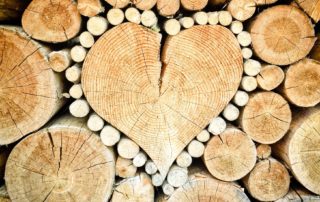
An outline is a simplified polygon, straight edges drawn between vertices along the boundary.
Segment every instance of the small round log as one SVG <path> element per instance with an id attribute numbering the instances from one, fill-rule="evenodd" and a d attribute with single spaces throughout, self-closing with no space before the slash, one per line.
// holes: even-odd
<path id="1" fill-rule="evenodd" d="M 251 76 L 244 76 L 241 81 L 240 85 L 241 89 L 242 89 L 247 92 L 250 92 L 256 89 L 258 85 L 257 82 L 256 78 Z"/>
<path id="2" fill-rule="evenodd" d="M 130 8 L 127 8 L 125 12 L 125 16 L 128 21 L 136 24 L 140 24 L 141 20 L 141 15 L 138 9 L 137 9 L 133 7 L 128 7 Z"/>
<path id="3" fill-rule="evenodd" d="M 210 135 L 208 131 L 206 130 L 202 130 L 196 137 L 198 141 L 203 142 L 203 143 L 208 141 L 210 139 Z"/>
<path id="4" fill-rule="evenodd" d="M 240 113 L 239 109 L 236 106 L 232 104 L 228 104 L 223 111 L 222 114 L 225 119 L 229 121 L 234 121 L 238 119 Z"/>
<path id="5" fill-rule="evenodd" d="M 219 12 L 215 11 L 216 12 L 209 12 L 208 15 L 208 23 L 211 25 L 217 25 L 219 22 Z"/>
<path id="6" fill-rule="evenodd" d="M 219 11 L 219 17 L 218 15 L 219 23 L 224 26 L 229 26 L 232 22 L 232 14 L 231 16 L 230 12 L 226 11 Z"/>
<path id="7" fill-rule="evenodd" d="M 269 145 L 263 144 L 259 144 L 256 149 L 257 151 L 257 157 L 260 159 L 266 159 L 270 157 L 272 152 L 271 146 Z"/>
<path id="8" fill-rule="evenodd" d="M 189 167 L 192 163 L 192 157 L 188 152 L 184 151 L 182 151 L 179 155 L 176 160 L 177 165 L 180 167 L 185 168 Z"/>
<path id="9" fill-rule="evenodd" d="M 172 16 L 176 14 L 180 7 L 180 0 L 157 0 L 157 9 L 159 14 L 163 16 Z"/>
<path id="10" fill-rule="evenodd" d="M 52 43 L 63 42 L 69 40 L 74 37 L 79 33 L 81 25 L 81 17 L 76 4 L 71 0 L 32 0 L 32 1 L 24 12 L 22 18 L 22 24 L 23 28 L 32 38 L 43 41 Z"/>
<path id="11" fill-rule="evenodd" d="M 273 65 L 269 65 L 265 64 L 264 66 L 263 64 L 260 72 L 257 76 L 257 81 L 259 88 L 260 88 L 264 90 L 270 91 L 278 87 L 283 81 L 285 77 L 285 75 L 283 71 L 280 67 Z"/>
<path id="12" fill-rule="evenodd" d="M 88 119 L 87 122 L 87 126 L 91 131 L 95 131 L 96 132 L 102 130 L 102 129 L 104 125 L 104 121 L 100 116 L 95 113 L 91 113 L 93 114 L 90 114 Z"/>
<path id="13" fill-rule="evenodd" d="M 203 25 L 207 24 L 208 22 L 208 14 L 206 12 L 200 11 L 198 12 L 196 12 L 193 16 L 193 18 L 196 24 Z"/>
<path id="14" fill-rule="evenodd" d="M 182 168 L 178 166 L 174 165 L 170 168 L 170 169 L 168 173 L 167 178 L 168 183 L 174 187 L 179 187 L 183 185 L 187 182 L 188 178 L 188 172 L 187 168 Z"/>
<path id="15" fill-rule="evenodd" d="M 238 106 L 241 107 L 245 106 L 248 102 L 249 101 L 249 97 L 248 93 L 247 93 L 244 91 L 238 90 L 233 98 L 233 102 Z"/>
<path id="16" fill-rule="evenodd" d="M 106 125 L 108 126 L 104 126 L 100 133 L 100 137 L 103 143 L 107 146 L 113 146 L 119 142 L 120 140 L 120 132 L 116 129 L 110 125 Z"/>
<path id="17" fill-rule="evenodd" d="M 181 26 L 179 21 L 175 19 L 171 19 L 167 20 L 164 24 L 164 29 L 168 35 L 172 35 L 170 36 L 176 35 L 180 32 Z"/>
<path id="18" fill-rule="evenodd" d="M 43 201 L 106 201 L 111 195 L 115 178 L 115 163 L 114 154 L 112 150 L 104 146 L 97 135 L 93 133 L 85 127 L 85 120 L 73 118 L 69 116 L 64 116 L 50 124 L 50 126 L 30 135 L 17 144 L 11 152 L 6 165 L 6 171 L 5 176 L 7 189 L 10 197 L 13 201 L 30 201 L 34 200 Z"/>
<path id="19" fill-rule="evenodd" d="M 87 17 L 91 17 L 95 16 L 104 11 L 104 7 L 102 5 L 100 0 L 78 0 L 77 3 L 77 8 L 80 14 Z"/>
<path id="20" fill-rule="evenodd" d="M 157 24 L 158 20 L 156 15 L 153 11 L 149 10 L 145 10 L 141 15 L 141 21 L 142 25 L 146 26 L 147 27 L 151 27 Z"/>
<path id="21" fill-rule="evenodd" d="M 119 155 L 124 158 L 128 159 L 132 159 L 139 153 L 140 149 L 138 145 L 135 142 L 128 138 L 121 138 L 117 146 L 117 150 Z"/>
<path id="22" fill-rule="evenodd" d="M 95 16 L 90 18 L 89 19 L 87 22 L 87 29 L 91 34 L 95 36 L 99 36 L 103 34 L 108 28 L 108 23 L 106 19 L 106 18 L 99 16 Z"/>
<path id="23" fill-rule="evenodd" d="M 129 178 L 135 176 L 137 171 L 137 167 L 134 166 L 132 160 L 123 158 L 120 156 L 118 156 L 115 167 L 116 171 L 116 175 L 122 178 Z"/>
<path id="24" fill-rule="evenodd" d="M 180 3 L 181 1 L 181 6 L 185 9 L 190 11 L 194 11 L 203 9 L 208 3 L 208 0 L 181 0 Z"/>
<path id="25" fill-rule="evenodd" d="M 140 167 L 144 166 L 147 160 L 147 155 L 143 152 L 140 151 L 134 158 L 133 161 L 133 165 L 136 167 Z"/>
<path id="26" fill-rule="evenodd" d="M 52 69 L 56 72 L 61 72 L 63 71 L 71 65 L 71 61 L 70 50 L 68 49 L 64 49 L 59 51 L 54 51 L 50 53 L 49 53 L 48 57 L 49 61 L 49 63 Z"/>
<path id="27" fill-rule="evenodd" d="M 129 6 L 130 0 L 104 0 L 113 7 L 116 8 L 123 8 L 127 6 L 128 4 Z"/>
<path id="28" fill-rule="evenodd" d="M 253 59 L 249 59 L 244 62 L 244 73 L 249 76 L 255 76 L 259 74 L 261 70 L 261 63 L 258 61 Z"/>
<path id="29" fill-rule="evenodd" d="M 231 14 L 234 18 L 240 21 L 244 21 L 247 20 L 253 16 L 255 12 L 256 8 L 256 4 L 254 0 L 231 0 L 228 5 L 227 9 Z"/>
<path id="30" fill-rule="evenodd" d="M 107 14 L 107 19 L 110 24 L 115 26 L 120 24 L 124 21 L 125 15 L 123 11 L 121 9 L 117 8 L 113 8 L 109 10 Z"/>
<path id="31" fill-rule="evenodd" d="M 246 188 L 249 192 L 251 196 L 258 200 L 263 201 L 274 201 L 286 195 L 289 189 L 290 181 L 290 177 L 288 172 L 286 168 L 281 163 L 274 159 L 272 158 L 258 162 L 254 168 L 243 180 L 244 184 Z"/>
<path id="32" fill-rule="evenodd" d="M 198 158 L 202 156 L 204 151 L 204 144 L 201 142 L 196 140 L 192 140 L 189 144 L 187 148 L 188 153 L 194 158 Z"/>
<path id="33" fill-rule="evenodd" d="M 195 23 L 193 18 L 189 17 L 184 17 L 179 20 L 179 21 L 182 27 L 186 29 L 191 28 L 194 24 Z"/>
<path id="34" fill-rule="evenodd" d="M 220 134 L 226 129 L 227 125 L 225 120 L 219 116 L 213 119 L 212 120 L 209 125 L 208 130 L 208 131 L 214 135 L 218 135 Z"/>
<path id="35" fill-rule="evenodd" d="M 85 99 L 79 99 L 77 100 L 76 100 L 70 104 L 69 109 L 70 114 L 75 117 L 80 118 L 84 117 L 88 115 L 90 111 L 90 107 L 88 103 Z"/>
<path id="36" fill-rule="evenodd" d="M 255 141 L 264 144 L 271 144 L 276 142 L 282 138 L 288 130 L 291 122 L 291 111 L 289 106 L 286 100 L 278 94 L 273 92 L 259 92 L 250 96 L 249 102 L 244 108 L 240 118 L 240 124 L 242 129 Z"/>
<path id="37" fill-rule="evenodd" d="M 157 1 L 158 0 L 131 0 L 131 1 L 135 6 L 136 7 L 141 10 L 150 10 L 156 5 Z"/>
<path id="38" fill-rule="evenodd" d="M 224 181 L 232 181 L 239 180 L 250 172 L 253 168 L 256 162 L 256 157 L 257 153 L 254 142 L 245 133 L 238 129 L 234 127 L 228 127 L 223 133 L 218 136 L 213 136 L 206 146 L 204 153 L 203 160 L 207 168 L 212 175 L 217 178 Z"/>
<path id="39" fill-rule="evenodd" d="M 69 90 L 69 94 L 72 98 L 76 99 L 80 99 L 83 95 L 83 93 L 82 89 L 81 84 L 74 84 Z"/>

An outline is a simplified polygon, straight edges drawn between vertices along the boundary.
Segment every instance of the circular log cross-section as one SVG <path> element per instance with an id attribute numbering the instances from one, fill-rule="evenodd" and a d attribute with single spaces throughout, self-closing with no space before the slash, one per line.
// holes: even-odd
<path id="1" fill-rule="evenodd" d="M 255 141 L 264 144 L 271 144 L 276 142 L 282 138 L 288 130 L 290 125 L 291 119 L 291 111 L 289 105 L 286 100 L 279 95 L 273 92 L 259 92 L 250 96 L 249 103 L 245 106 L 240 118 L 240 123 L 243 130 Z"/>
<path id="2" fill-rule="evenodd" d="M 160 62 L 160 47 L 161 35 L 134 23 L 124 23 L 113 28 L 104 34 L 89 51 L 83 65 L 82 78 L 83 91 L 92 108 L 103 118 L 128 136 L 142 148 L 152 158 L 162 175 L 166 175 L 170 166 L 186 145 L 202 131 L 212 118 L 218 115 L 232 98 L 238 88 L 243 70 L 243 61 L 241 55 L 241 50 L 234 35 L 227 29 L 221 26 L 195 26 L 167 38 L 162 51 L 162 56 Z"/>
<path id="3" fill-rule="evenodd" d="M 165 16 L 172 16 L 179 10 L 180 6 L 180 0 L 158 0 L 157 3 L 157 9 L 160 15 Z"/>
<path id="4" fill-rule="evenodd" d="M 76 36 L 80 30 L 81 22 L 81 17 L 78 11 L 76 3 L 71 0 L 33 0 L 24 12 L 22 18 L 22 24 L 23 28 L 32 38 L 47 42 L 57 43 L 66 41 Z"/>
<path id="5" fill-rule="evenodd" d="M 98 136 L 85 128 L 85 124 L 84 120 L 74 118 L 66 116 L 54 122 L 51 126 L 29 136 L 17 144 L 10 154 L 7 162 L 5 176 L 7 189 L 10 197 L 13 201 L 95 201 L 105 201 L 110 197 L 113 186 L 115 175 L 115 168 L 113 151 L 103 145 Z"/>
<path id="6" fill-rule="evenodd" d="M 317 105 L 320 101 L 320 62 L 310 59 L 306 58 L 290 66 L 286 72 L 284 84 L 282 91 L 285 97 L 292 103 L 298 106 L 303 107 L 311 107 Z"/>
<path id="7" fill-rule="evenodd" d="M 188 201 L 197 202 L 220 201 L 231 202 L 249 202 L 250 200 L 246 195 L 241 189 L 241 188 L 234 183 L 228 182 L 223 182 L 212 178 L 209 174 L 201 172 L 193 173 L 189 178 L 188 182 L 181 187 L 175 190 L 174 192 L 168 200 L 165 201 L 170 202 L 184 202 Z"/>
<path id="8" fill-rule="evenodd" d="M 257 163 L 253 170 L 243 179 L 244 184 L 246 188 L 249 192 L 251 196 L 260 201 L 274 201 L 286 195 L 289 189 L 290 181 L 290 177 L 288 172 L 284 165 L 274 159 L 270 159 L 264 160 Z"/>
<path id="9" fill-rule="evenodd" d="M 215 177 L 221 180 L 226 181 L 234 181 L 239 179 L 243 177 L 250 172 L 253 168 L 256 162 L 256 156 L 257 154 L 254 142 L 245 133 L 240 130 L 236 128 L 231 127 L 226 129 L 223 133 L 218 136 L 213 136 L 211 140 L 207 144 L 205 150 L 203 159 L 206 166 L 210 173 Z"/>
<path id="10" fill-rule="evenodd" d="M 320 0 L 296 0 L 295 2 L 313 19 L 316 23 L 319 22 L 320 18 Z"/>
<path id="11" fill-rule="evenodd" d="M 19 139 L 25 135 L 38 129 L 46 123 L 62 106 L 64 102 L 58 97 L 63 91 L 63 84 L 59 77 L 53 72 L 45 58 L 44 52 L 44 48 L 29 38 L 19 30 L 14 28 L 0 28 L 0 117 L 0 145 L 9 144 Z"/>
<path id="12" fill-rule="evenodd" d="M 320 188 L 319 184 L 320 178 L 320 165 L 319 167 L 320 158 L 320 105 L 315 108 L 311 108 L 306 111 L 296 113 L 293 119 L 289 133 L 279 142 L 275 144 L 272 148 L 274 154 L 282 159 L 291 170 L 293 174 L 300 183 L 305 187 L 316 194 L 320 194 Z"/>
<path id="13" fill-rule="evenodd" d="M 277 65 L 286 65 L 291 64 L 305 57 L 309 53 L 313 46 L 316 38 L 314 28 L 311 21 L 305 13 L 296 7 L 285 5 L 280 5 L 267 9 L 260 13 L 250 25 L 249 29 L 251 34 L 253 48 L 256 55 L 263 60 L 269 63 Z"/>
<path id="14" fill-rule="evenodd" d="M 283 71 L 280 67 L 273 65 L 263 65 L 260 72 L 257 76 L 257 82 L 259 87 L 264 90 L 270 91 L 276 88 L 283 82 L 285 75 Z"/>
<path id="15" fill-rule="evenodd" d="M 184 9 L 192 11 L 195 11 L 203 9 L 208 3 L 208 0 L 181 0 L 181 4 Z"/>

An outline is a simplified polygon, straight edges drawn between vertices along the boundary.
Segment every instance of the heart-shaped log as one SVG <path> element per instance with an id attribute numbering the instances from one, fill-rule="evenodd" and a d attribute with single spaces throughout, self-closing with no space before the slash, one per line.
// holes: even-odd
<path id="1" fill-rule="evenodd" d="M 84 93 L 89 103 L 96 112 L 107 121 L 116 127 L 142 147 L 156 164 L 161 174 L 165 175 L 173 162 L 186 145 L 209 123 L 211 119 L 219 114 L 234 95 L 240 83 L 243 67 L 241 51 L 235 36 L 227 29 L 221 26 L 195 26 L 176 35 L 166 39 L 160 61 L 160 49 L 161 35 L 141 26 L 131 23 L 124 23 L 105 33 L 90 50 L 83 65 L 82 82 Z"/>

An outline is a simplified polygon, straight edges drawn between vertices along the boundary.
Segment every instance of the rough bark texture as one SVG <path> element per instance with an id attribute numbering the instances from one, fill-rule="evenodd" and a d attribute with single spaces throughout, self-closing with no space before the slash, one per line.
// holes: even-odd
<path id="1" fill-rule="evenodd" d="M 303 107 L 311 107 L 317 105 L 320 101 L 320 62 L 315 60 L 305 58 L 296 63 L 292 65 L 287 69 L 284 84 L 282 90 L 283 95 L 292 103 L 298 106 Z"/>
<path id="2" fill-rule="evenodd" d="M 0 0 L 0 21 L 2 21 L 15 20 L 20 18 L 24 10 L 27 7 L 28 3 L 32 0 Z"/>
<path id="3" fill-rule="evenodd" d="M 153 202 L 155 193 L 154 192 L 154 188 L 151 181 L 150 177 L 145 173 L 141 173 L 136 175 L 136 176 L 131 178 L 125 179 L 119 182 L 114 189 L 113 195 L 111 201 L 112 202 Z"/>
<path id="4" fill-rule="evenodd" d="M 38 129 L 46 123 L 63 105 L 64 101 L 61 97 L 63 90 L 63 83 L 60 77 L 52 71 L 46 58 L 45 57 L 47 53 L 44 47 L 27 37 L 20 29 L 11 27 L 0 27 L 0 116 L 0 145 L 12 143 L 27 134 Z"/>
<path id="5" fill-rule="evenodd" d="M 316 23 L 320 20 L 320 0 L 295 0 L 295 1 Z"/>
<path id="6" fill-rule="evenodd" d="M 203 158 L 205 164 L 210 173 L 215 177 L 221 180 L 226 181 L 234 181 L 239 179 L 243 177 L 251 171 L 254 166 L 256 162 L 256 154 L 257 156 L 256 148 L 254 143 L 245 133 L 240 130 L 233 127 L 228 127 L 223 133 L 218 136 L 213 136 L 206 146 Z"/>
<path id="7" fill-rule="evenodd" d="M 223 182 L 212 178 L 210 174 L 200 171 L 202 172 L 198 171 L 192 174 L 191 174 L 187 183 L 181 187 L 175 190 L 173 194 L 168 199 L 164 199 L 161 201 L 176 202 L 183 202 L 187 201 L 198 202 L 215 201 L 238 202 L 248 202 L 250 201 L 246 195 L 243 191 L 240 186 L 236 185 L 235 183 Z"/>
<path id="8" fill-rule="evenodd" d="M 314 29 L 311 21 L 305 13 L 299 9 L 295 7 L 287 5 L 279 5 L 266 9 L 257 16 L 251 24 L 249 28 L 251 35 L 253 48 L 256 55 L 263 60 L 269 63 L 277 65 L 286 65 L 291 64 L 305 57 L 310 51 L 313 46 L 316 39 Z M 286 27 L 286 29 L 282 28 Z"/>
<path id="9" fill-rule="evenodd" d="M 5 177 L 7 188 L 10 198 L 14 201 L 54 201 L 105 201 L 110 197 L 113 186 L 115 175 L 115 167 L 113 151 L 103 145 L 98 136 L 85 127 L 85 120 L 73 118 L 69 116 L 65 116 L 52 123 L 49 127 L 39 131 L 29 136 L 17 144 L 11 153 L 7 161 Z"/>
<path id="10" fill-rule="evenodd" d="M 244 108 L 241 114 L 240 119 L 240 123 L 243 130 L 255 141 L 264 144 L 271 144 L 276 142 L 282 138 L 288 130 L 290 125 L 291 119 L 291 111 L 289 105 L 286 100 L 276 93 L 272 92 L 259 92 L 251 95 L 248 104 Z"/>
<path id="11" fill-rule="evenodd" d="M 291 170 L 296 179 L 305 187 L 316 194 L 320 194 L 320 188 L 319 184 L 320 178 L 320 168 L 319 164 L 320 160 L 320 108 L 319 106 L 302 111 L 298 111 L 295 115 L 293 119 L 289 133 L 280 141 L 273 146 L 273 153 L 282 159 Z"/>
<path id="12" fill-rule="evenodd" d="M 146 29 L 141 26 L 131 23 L 124 23 L 110 30 L 102 36 L 90 50 L 84 63 L 82 74 L 82 82 L 84 93 L 90 104 L 99 115 L 131 138 L 142 147 L 156 164 L 161 173 L 165 176 L 172 163 L 187 144 L 204 129 L 211 119 L 219 114 L 234 95 L 239 85 L 243 69 L 242 64 L 241 50 L 232 32 L 221 26 L 195 26 L 187 30 L 182 31 L 178 35 L 167 38 L 162 51 L 162 57 L 160 62 L 160 43 L 161 35 Z"/>
<path id="13" fill-rule="evenodd" d="M 289 173 L 285 167 L 279 162 L 274 159 L 269 159 L 258 162 L 255 167 L 243 180 L 245 186 L 251 195 L 253 197 L 258 200 L 263 201 L 273 201 L 278 199 L 286 195 L 289 189 L 290 179 Z"/>
<path id="14" fill-rule="evenodd" d="M 33 0 L 24 12 L 22 18 L 22 24 L 23 28 L 32 38 L 47 42 L 53 42 L 53 43 L 66 41 L 76 36 L 80 30 L 81 22 L 81 18 L 76 5 L 72 0 Z"/>

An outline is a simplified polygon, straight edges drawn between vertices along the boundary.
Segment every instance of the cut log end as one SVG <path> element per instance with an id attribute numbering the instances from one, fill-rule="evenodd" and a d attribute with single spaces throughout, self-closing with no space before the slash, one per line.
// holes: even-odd
<path id="1" fill-rule="evenodd" d="M 114 159 L 114 155 L 113 151 L 103 145 L 97 136 L 84 127 L 85 124 L 83 120 L 65 116 L 52 123 L 51 126 L 29 136 L 17 144 L 11 153 L 7 161 L 5 177 L 8 191 L 10 198 L 20 201 L 24 200 L 30 201 L 36 198 L 42 201 L 48 200 L 49 201 L 69 201 L 73 200 L 78 201 L 103 201 L 108 199 L 111 195 L 115 176 Z M 86 194 L 78 194 L 78 190 L 86 190 Z M 28 191 L 31 187 L 35 187 L 32 191 Z"/>
<path id="2" fill-rule="evenodd" d="M 47 0 L 33 0 L 24 12 L 22 19 L 22 25 L 24 29 L 32 38 L 47 42 L 54 42 L 52 43 L 62 42 L 66 41 L 76 36 L 80 30 L 81 24 L 81 17 L 76 4 L 70 0 L 57 0 L 53 1 Z"/>
<path id="3" fill-rule="evenodd" d="M 57 72 L 61 72 L 63 71 L 71 65 L 71 61 L 70 50 L 66 49 L 58 51 L 54 51 L 50 53 L 49 52 L 48 58 L 49 56 L 49 63 L 52 69 Z"/>
<path id="4" fill-rule="evenodd" d="M 241 126 L 246 133 L 255 141 L 264 144 L 269 144 L 274 143 L 281 139 L 285 134 L 288 130 L 291 122 L 291 111 L 289 106 L 286 100 L 279 95 L 273 92 L 259 92 L 250 96 L 249 103 L 245 106 L 241 116 L 240 121 Z"/>
<path id="5" fill-rule="evenodd" d="M 140 149 L 138 145 L 135 142 L 128 138 L 121 138 L 117 146 L 117 150 L 119 155 L 124 158 L 128 159 L 132 159 L 139 153 Z"/>
<path id="6" fill-rule="evenodd" d="M 116 8 L 123 8 L 127 6 L 128 4 L 129 6 L 130 0 L 105 0 L 107 3 Z"/>
<path id="7" fill-rule="evenodd" d="M 276 88 L 283 82 L 285 75 L 283 71 L 280 67 L 273 65 L 263 65 L 260 72 L 257 77 L 257 81 L 259 88 L 260 88 L 264 90 L 270 91 Z"/>
<path id="8" fill-rule="evenodd" d="M 46 53 L 45 48 L 29 38 L 19 29 L 7 27 L 0 27 L 0 47 L 5 47 L 0 50 L 0 78 L 0 145 L 12 143 L 25 135 L 38 129 L 46 123 L 63 105 L 64 101 L 60 96 L 65 90 L 61 77 L 54 73 L 50 67 L 48 61 L 44 58 Z"/>
<path id="9" fill-rule="evenodd" d="M 263 144 L 259 144 L 257 147 L 257 157 L 260 159 L 266 159 L 270 157 L 272 152 L 271 146 L 269 145 Z"/>
<path id="10" fill-rule="evenodd" d="M 133 177 L 135 176 L 137 171 L 137 167 L 134 166 L 132 160 L 123 158 L 119 156 L 117 159 L 115 167 L 116 171 L 116 175 L 122 178 L 128 178 Z"/>
<path id="11" fill-rule="evenodd" d="M 77 3 L 77 7 L 80 14 L 84 16 L 91 17 L 95 16 L 100 13 L 104 11 L 104 8 L 101 3 L 100 0 L 78 0 Z"/>
<path id="12" fill-rule="evenodd" d="M 202 9 L 208 4 L 208 0 L 181 0 L 181 4 L 184 9 L 192 11 L 200 10 Z"/>
<path id="13" fill-rule="evenodd" d="M 157 0 L 131 0 L 131 1 L 135 6 L 136 7 L 141 10 L 150 10 L 157 4 Z"/>
<path id="14" fill-rule="evenodd" d="M 234 18 L 240 21 L 244 21 L 247 20 L 253 16 L 255 12 L 256 8 L 256 4 L 254 0 L 231 0 L 228 5 L 227 9 L 231 14 Z"/>
<path id="15" fill-rule="evenodd" d="M 228 127 L 223 133 L 218 136 L 213 136 L 206 146 L 203 158 L 205 164 L 210 173 L 215 177 L 221 180 L 226 181 L 234 181 L 240 179 L 250 172 L 254 166 L 256 162 L 256 158 L 257 152 L 253 141 L 243 132 L 233 127 Z"/>
<path id="16" fill-rule="evenodd" d="M 319 22 L 320 18 L 320 5 L 319 7 L 320 1 L 318 0 L 296 0 L 295 2 L 313 19 L 316 23 Z"/>
<path id="17" fill-rule="evenodd" d="M 157 0 L 157 9 L 160 15 L 165 16 L 173 16 L 179 10 L 180 6 L 180 0 Z"/>

